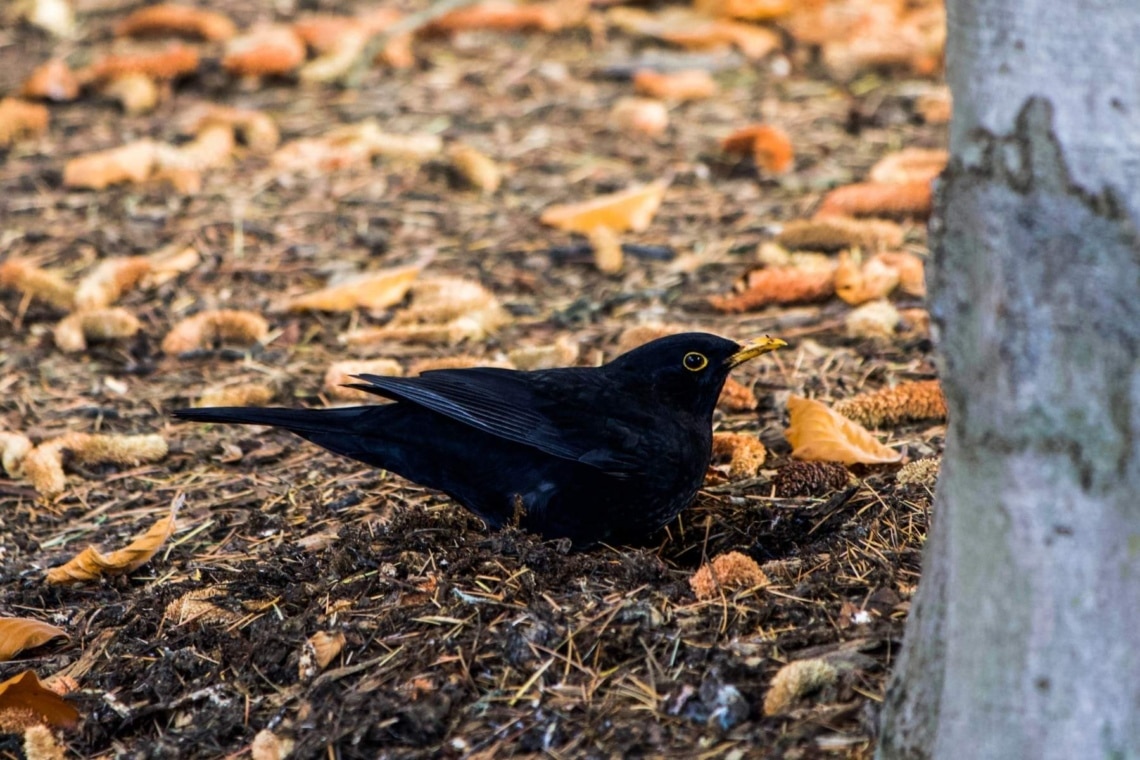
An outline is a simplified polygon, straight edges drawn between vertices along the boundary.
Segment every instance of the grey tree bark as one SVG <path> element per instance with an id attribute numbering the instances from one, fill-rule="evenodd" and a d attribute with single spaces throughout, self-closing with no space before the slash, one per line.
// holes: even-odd
<path id="1" fill-rule="evenodd" d="M 1135 0 L 948 0 L 947 70 L 954 101 L 950 165 L 940 181 L 931 232 L 934 254 L 930 285 L 950 424 L 922 576 L 884 708 L 878 758 L 1037 758 L 1041 759 L 1140 758 L 1140 238 L 1140 3 Z"/>

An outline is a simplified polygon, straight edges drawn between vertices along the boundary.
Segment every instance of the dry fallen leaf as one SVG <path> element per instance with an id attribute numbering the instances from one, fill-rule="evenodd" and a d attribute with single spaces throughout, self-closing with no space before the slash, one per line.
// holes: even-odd
<path id="1" fill-rule="evenodd" d="M 184 500 L 181 495 L 172 502 L 169 514 L 158 521 L 145 533 L 134 540 L 125 548 L 104 555 L 91 545 L 65 564 L 48 570 L 46 579 L 49 584 L 56 585 L 89 581 L 108 575 L 116 575 L 130 572 L 140 567 L 152 558 L 175 530 L 177 513 Z"/>
<path id="2" fill-rule="evenodd" d="M 44 724 L 49 726 L 72 728 L 78 723 L 79 714 L 75 707 L 53 691 L 42 685 L 34 672 L 24 671 L 0 684 L 0 731 L 6 731 L 5 718 L 7 714 L 29 714 L 33 722 L 29 725 Z M 21 730 L 28 726 L 20 726 Z"/>
<path id="3" fill-rule="evenodd" d="M 503 173 L 499 166 L 490 158 L 469 146 L 457 143 L 448 148 L 447 155 L 456 171 L 466 182 L 485 193 L 494 193 L 499 187 L 502 181 Z"/>
<path id="4" fill-rule="evenodd" d="M 42 621 L 28 618 L 0 618 L 0 662 L 10 660 L 22 651 L 36 648 L 58 638 L 69 638 L 68 634 L 58 627 Z"/>
<path id="5" fill-rule="evenodd" d="M 539 217 L 542 223 L 562 230 L 586 234 L 598 227 L 606 227 L 616 232 L 641 232 L 648 228 L 662 201 L 669 183 L 665 179 L 644 185 L 638 185 L 617 193 L 600 196 L 585 202 L 550 206 Z"/>
<path id="6" fill-rule="evenodd" d="M 24 83 L 20 93 L 23 97 L 61 102 L 74 100 L 79 94 L 79 82 L 63 58 L 53 58 L 35 69 Z"/>
<path id="7" fill-rule="evenodd" d="M 305 295 L 294 297 L 287 302 L 286 307 L 289 311 L 349 311 L 359 308 L 380 310 L 396 304 L 403 300 L 412 284 L 418 277 L 423 267 L 419 265 L 410 265 L 361 274 L 339 283 Z"/>
<path id="8" fill-rule="evenodd" d="M 739 129 L 722 140 L 722 149 L 727 153 L 735 155 L 751 155 L 757 166 L 771 174 L 784 174 L 794 166 L 794 149 L 790 138 L 784 130 L 773 125 L 759 124 Z"/>
<path id="9" fill-rule="evenodd" d="M 424 278 L 411 287 L 411 305 L 396 315 L 389 324 L 381 327 L 359 329 L 340 336 L 340 340 L 350 345 L 370 344 L 387 341 L 398 341 L 431 344 L 456 344 L 466 340 L 481 340 L 509 321 L 509 316 L 494 295 L 477 282 L 449 277 Z"/>
<path id="10" fill-rule="evenodd" d="M 883 445 L 867 430 L 818 401 L 792 395 L 787 402 L 792 424 L 785 430 L 785 436 L 793 448 L 792 457 L 804 460 L 840 462 L 847 464 L 873 464 L 898 462 L 902 454 Z"/>

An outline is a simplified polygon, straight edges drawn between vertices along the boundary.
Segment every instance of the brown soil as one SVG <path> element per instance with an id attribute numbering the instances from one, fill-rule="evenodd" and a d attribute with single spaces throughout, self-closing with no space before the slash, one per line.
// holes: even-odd
<path id="1" fill-rule="evenodd" d="M 71 632 L 71 642 L 0 665 L 0 680 L 30 667 L 43 677 L 70 669 L 80 686 L 70 695 L 85 717 L 65 741 L 78 757 L 231 757 L 245 751 L 262 728 L 293 741 L 297 757 L 870 757 L 884 684 L 917 577 L 931 498 L 928 489 L 895 484 L 894 467 L 862 469 L 850 486 L 798 498 L 775 498 L 771 479 L 789 460 L 784 403 L 789 392 L 833 401 L 901 380 L 933 377 L 928 339 L 869 342 L 844 337 L 842 302 L 726 316 L 711 311 L 704 297 L 728 290 L 779 222 L 804 216 L 830 186 L 861 178 L 878 157 L 903 145 L 940 145 L 945 133 L 914 116 L 913 100 L 931 84 L 871 75 L 846 88 L 823 78 L 808 49 L 793 50 L 790 76 L 777 76 L 771 61 L 719 70 L 720 96 L 672 108 L 672 127 L 658 140 L 622 134 L 607 123 L 611 103 L 629 92 L 628 61 L 659 48 L 613 32 L 604 44 L 581 29 L 552 35 L 470 34 L 418 43 L 415 69 L 370 71 L 358 89 L 306 88 L 287 78 L 244 89 L 208 61 L 201 75 L 179 82 L 155 113 L 131 117 L 93 96 L 53 107 L 49 136 L 0 152 L 1 253 L 33 257 L 73 277 L 102 257 L 148 253 L 171 243 L 196 246 L 203 265 L 153 291 L 134 291 L 121 301 L 144 322 L 139 338 L 67 356 L 54 348 L 50 330 L 62 313 L 10 291 L 0 293 L 0 430 L 23 431 L 38 441 L 66 431 L 164 434 L 173 449 L 164 462 L 136 467 L 71 468 L 64 496 L 44 502 L 24 480 L 0 479 L 0 615 L 46 619 Z M 408 263 L 432 251 L 431 271 L 478 280 L 502 298 L 516 320 L 487 340 L 449 348 L 386 346 L 400 361 L 465 352 L 493 361 L 508 348 L 572 335 L 582 342 L 582 364 L 613 355 L 619 334 L 632 325 L 653 321 L 742 338 L 767 332 L 793 345 L 737 371 L 761 400 L 757 412 L 717 415 L 717 429 L 757 433 L 770 451 L 759 478 L 729 482 L 719 473 L 682 518 L 641 547 L 603 547 L 579 553 L 511 531 L 493 534 L 445 497 L 316 449 L 282 432 L 172 424 L 168 413 L 218 381 L 269 380 L 283 405 L 319 404 L 327 364 L 354 355 L 336 340 L 349 325 L 382 324 L 391 314 L 291 315 L 274 310 L 283 295 L 314 289 L 332 273 Z M 231 167 L 210 172 L 201 193 L 187 197 L 151 184 L 74 192 L 60 184 L 64 159 L 140 136 L 176 141 L 176 115 L 204 99 L 267 110 L 287 139 L 318 134 L 335 124 L 376 117 L 386 131 L 460 137 L 511 168 L 503 190 L 488 196 L 463 188 L 442 159 L 418 165 L 383 163 L 312 177 L 274 178 L 263 158 L 243 154 Z M 652 227 L 626 241 L 659 248 L 671 261 L 630 256 L 621 276 L 606 276 L 566 248 L 579 241 L 537 223 L 542 208 L 670 175 L 674 182 Z M 153 524 L 179 492 L 187 495 L 176 534 L 148 565 L 126 576 L 74 586 L 47 586 L 43 574 L 88 544 L 117 549 Z M 271 340 L 255 350 L 207 350 L 182 358 L 161 355 L 160 338 L 184 315 L 211 307 L 250 309 L 270 316 Z M 777 123 L 793 135 L 797 170 L 778 181 L 719 153 L 719 137 L 758 120 Z M 743 552 L 766 566 L 772 585 L 697 602 L 687 580 L 702 561 L 727 551 Z M 839 679 L 774 717 L 761 710 L 773 676 L 785 662 L 823 655 L 838 665 Z M 7 30 L 0 52 L 0 91 L 10 90 L 57 46 L 32 29 Z M 304 642 L 320 630 L 345 634 L 344 650 L 323 672 L 299 675 Z M 888 431 L 910 459 L 941 453 L 943 427 L 917 423 Z M 102 3 L 86 20 L 77 59 L 105 48 L 121 4 Z M 221 613 L 183 622 L 165 615 L 169 603 L 203 588 Z M 231 4 L 242 27 L 264 12 L 251 3 Z M 0 737 L 0 758 L 21 755 L 21 736 Z M 922 251 L 924 230 L 910 226 L 910 248 Z"/>

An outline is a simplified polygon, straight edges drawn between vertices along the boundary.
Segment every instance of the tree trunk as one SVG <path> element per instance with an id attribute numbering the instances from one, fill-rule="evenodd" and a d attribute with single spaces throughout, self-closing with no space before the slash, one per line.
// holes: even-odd
<path id="1" fill-rule="evenodd" d="M 949 0 L 947 66 L 954 102 L 950 163 L 939 184 L 931 233 L 934 255 L 930 290 L 951 420 L 922 577 L 884 709 L 878 758 L 1081 758 L 1140 758 L 1140 243 L 1136 231 L 1140 198 L 1140 1 L 1120 0 L 1080 3 L 1050 0 Z"/>

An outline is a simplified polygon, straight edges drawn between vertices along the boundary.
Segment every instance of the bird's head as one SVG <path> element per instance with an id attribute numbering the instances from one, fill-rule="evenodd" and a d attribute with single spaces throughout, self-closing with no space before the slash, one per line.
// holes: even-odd
<path id="1" fill-rule="evenodd" d="M 611 372 L 623 376 L 630 384 L 677 407 L 700 415 L 711 414 L 730 371 L 735 367 L 753 358 L 787 345 L 785 341 L 775 338 L 763 337 L 742 343 L 705 333 L 684 333 L 651 341 L 614 359 L 607 367 Z"/>

